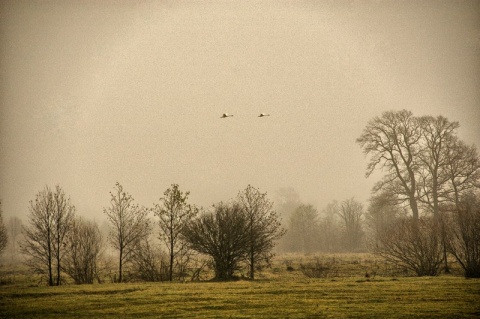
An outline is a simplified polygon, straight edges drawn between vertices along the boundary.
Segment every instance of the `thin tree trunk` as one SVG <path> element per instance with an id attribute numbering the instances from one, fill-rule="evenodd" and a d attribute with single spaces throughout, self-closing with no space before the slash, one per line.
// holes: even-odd
<path id="1" fill-rule="evenodd" d="M 47 243 L 48 255 L 48 264 L 49 286 L 53 286 L 54 284 L 53 280 L 52 261 L 52 253 L 51 240 L 50 231 L 48 231 L 47 235 L 47 239 L 48 245 Z"/>
<path id="2" fill-rule="evenodd" d="M 169 276 L 169 280 L 172 281 L 173 281 L 173 270 L 174 258 L 174 254 L 173 250 L 174 248 L 173 241 L 171 241 L 170 250 L 170 259 Z"/>
<path id="3" fill-rule="evenodd" d="M 59 286 L 60 284 L 60 244 L 59 231 L 60 231 L 57 227 L 57 244 L 56 255 L 57 267 L 56 272 L 57 270 L 56 277 L 56 285 Z"/>
<path id="4" fill-rule="evenodd" d="M 122 264 L 123 254 L 123 250 L 124 249 L 120 248 L 119 266 L 119 277 L 118 282 L 121 283 L 122 281 Z"/>
<path id="5" fill-rule="evenodd" d="M 56 285 L 59 286 L 60 284 L 60 273 L 61 269 L 60 268 L 60 258 L 58 254 L 59 254 L 59 251 L 57 251 L 57 272 Z"/>
<path id="6" fill-rule="evenodd" d="M 173 282 L 173 273 L 174 255 L 174 245 L 173 230 L 174 232 L 173 225 L 173 216 L 170 216 L 170 258 L 169 277 L 169 281 Z"/>
<path id="7" fill-rule="evenodd" d="M 253 280 L 254 280 L 254 272 L 255 268 L 254 264 L 255 260 L 253 246 L 250 253 L 250 279 Z"/>

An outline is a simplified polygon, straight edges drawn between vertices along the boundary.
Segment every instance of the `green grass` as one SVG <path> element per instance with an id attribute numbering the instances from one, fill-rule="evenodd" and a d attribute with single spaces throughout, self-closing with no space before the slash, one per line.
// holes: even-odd
<path id="1" fill-rule="evenodd" d="M 68 286 L 54 287 L 30 287 L 18 285 L 2 286 L 0 292 L 0 318 L 215 318 L 463 318 L 472 318 L 480 316 L 480 280 L 469 280 L 455 276 L 425 277 L 421 278 L 411 277 L 394 278 L 377 277 L 373 280 L 367 280 L 362 277 L 356 277 L 328 279 L 308 279 L 293 275 L 255 281 L 178 283 L 139 283 Z"/>
<path id="2" fill-rule="evenodd" d="M 370 254 L 303 255 L 293 254 L 276 257 L 271 268 L 258 273 L 255 281 L 242 280 L 233 282 L 141 283 L 78 285 L 68 285 L 57 287 L 48 287 L 25 269 L 16 269 L 15 280 L 7 280 L 0 287 L 0 318 L 133 318 L 137 319 L 146 318 L 480 318 L 480 279 L 464 279 L 458 266 L 452 261 L 453 275 L 444 275 L 436 277 L 414 277 L 397 268 L 393 268 Z M 300 270 L 300 265 L 319 259 L 323 263 L 334 263 L 335 270 L 325 278 L 315 279 L 305 277 Z M 0 278 L 13 278 L 8 269 L 0 273 Z M 294 271 L 287 271 L 287 265 L 293 266 Z M 365 277 L 366 272 L 370 274 L 370 278 Z M 206 278 L 212 275 L 207 273 Z"/>

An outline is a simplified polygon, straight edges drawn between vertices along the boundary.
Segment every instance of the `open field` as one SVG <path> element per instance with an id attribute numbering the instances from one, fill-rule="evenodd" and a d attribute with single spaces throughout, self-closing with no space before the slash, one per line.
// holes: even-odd
<path id="1" fill-rule="evenodd" d="M 138 283 L 48 287 L 3 287 L 0 294 L 1 318 L 463 318 L 472 318 L 480 316 L 480 280 L 467 280 L 460 277 L 442 276 L 418 278 L 410 277 L 397 279 L 387 278 L 378 278 L 368 281 L 364 279 L 346 278 L 337 280 L 323 279 L 242 281 L 223 283 L 206 282 L 196 283 Z"/>
<path id="2" fill-rule="evenodd" d="M 339 266 L 334 276 L 323 278 L 306 278 L 298 268 L 299 263 L 293 262 L 294 271 L 285 271 L 289 258 L 278 260 L 272 269 L 264 270 L 255 281 L 240 280 L 232 282 L 138 283 L 79 285 L 68 285 L 57 287 L 48 287 L 32 282 L 25 281 L 3 285 L 0 291 L 0 318 L 471 318 L 480 317 L 480 280 L 466 279 L 460 276 L 446 275 L 435 277 L 386 276 L 382 274 L 365 278 L 365 272 L 372 268 L 372 261 L 361 255 L 353 256 L 337 257 L 336 262 Z"/>

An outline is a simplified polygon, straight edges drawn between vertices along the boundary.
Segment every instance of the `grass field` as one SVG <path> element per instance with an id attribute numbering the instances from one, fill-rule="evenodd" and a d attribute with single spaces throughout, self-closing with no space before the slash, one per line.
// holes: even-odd
<path id="1" fill-rule="evenodd" d="M 466 279 L 460 276 L 445 275 L 437 277 L 395 277 L 377 276 L 368 279 L 363 275 L 342 275 L 334 277 L 316 279 L 304 277 L 299 271 L 288 272 L 279 267 L 262 273 L 258 280 L 252 281 L 242 280 L 231 282 L 143 283 L 137 283 L 81 285 L 68 285 L 57 287 L 35 286 L 23 284 L 9 284 L 0 287 L 0 318 L 471 318 L 480 317 L 480 280 Z M 353 263 L 358 267 L 362 265 Z"/>

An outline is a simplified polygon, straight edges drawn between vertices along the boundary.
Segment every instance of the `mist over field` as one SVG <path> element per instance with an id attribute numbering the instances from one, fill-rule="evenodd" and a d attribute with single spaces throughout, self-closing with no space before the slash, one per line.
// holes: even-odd
<path id="1" fill-rule="evenodd" d="M 442 115 L 461 124 L 458 135 L 468 144 L 477 143 L 480 137 L 479 80 L 479 6 L 477 1 L 451 1 L 355 2 L 346 1 L 321 1 L 216 3 L 174 2 L 85 2 L 69 1 L 40 3 L 29 1 L 2 2 L 0 15 L 2 80 L 0 90 L 0 195 L 5 216 L 26 216 L 29 201 L 46 185 L 62 185 L 81 215 L 100 220 L 115 183 L 120 181 L 140 205 L 151 206 L 173 182 L 190 191 L 191 202 L 204 207 L 233 198 L 249 184 L 266 191 L 274 202 L 281 202 L 281 189 L 293 188 L 304 202 L 311 203 L 321 210 L 330 202 L 354 197 L 365 205 L 377 177 L 365 178 L 366 159 L 356 141 L 369 119 L 385 111 L 407 109 L 417 115 Z M 222 113 L 231 113 L 233 117 L 221 119 Z M 261 112 L 271 116 L 259 118 Z"/>

